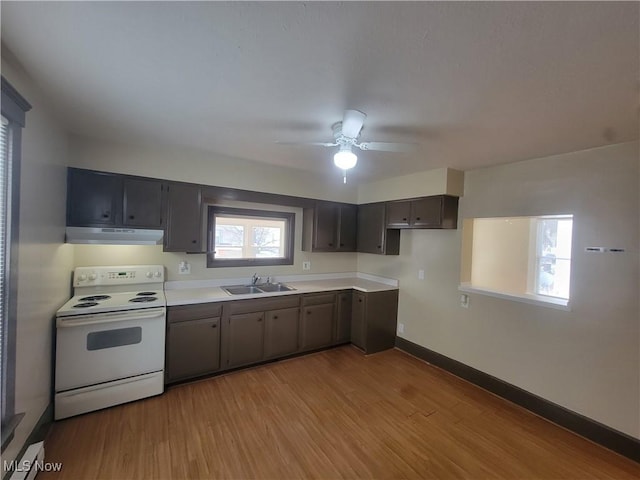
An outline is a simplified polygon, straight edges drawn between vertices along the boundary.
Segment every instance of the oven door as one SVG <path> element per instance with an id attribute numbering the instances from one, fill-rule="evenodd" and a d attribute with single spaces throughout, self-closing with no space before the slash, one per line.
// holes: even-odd
<path id="1" fill-rule="evenodd" d="M 164 366 L 165 336 L 165 307 L 130 311 L 57 318 L 55 391 L 58 392 L 163 370 Z"/>

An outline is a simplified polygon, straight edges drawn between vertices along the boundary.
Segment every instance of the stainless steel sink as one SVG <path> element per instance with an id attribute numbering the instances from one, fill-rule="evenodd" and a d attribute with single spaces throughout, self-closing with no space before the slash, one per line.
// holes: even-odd
<path id="1" fill-rule="evenodd" d="M 234 286 L 226 286 L 220 287 L 224 290 L 231 295 L 253 294 L 260 293 L 265 293 L 256 286 L 250 285 L 236 285 Z"/>
<path id="2" fill-rule="evenodd" d="M 240 285 L 222 286 L 221 288 L 229 294 L 232 295 L 257 294 L 277 292 L 283 292 L 295 290 L 295 288 L 289 286 L 281 283 L 265 283 L 267 284 L 253 285 Z"/>
<path id="3" fill-rule="evenodd" d="M 289 286 L 281 283 L 269 283 L 265 284 L 262 284 L 258 286 L 259 289 L 265 292 L 282 292 L 295 290 L 295 288 Z"/>

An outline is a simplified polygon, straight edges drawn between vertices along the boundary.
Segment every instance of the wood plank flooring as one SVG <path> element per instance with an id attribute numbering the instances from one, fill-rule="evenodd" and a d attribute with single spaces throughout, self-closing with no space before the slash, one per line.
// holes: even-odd
<path id="1" fill-rule="evenodd" d="M 164 395 L 56 422 L 45 444 L 47 462 L 63 462 L 62 473 L 40 473 L 37 479 L 285 479 L 390 478 L 549 479 L 640 479 L 640 465 L 596 445 L 449 374 L 395 349 L 367 357 L 353 347 L 348 346 L 171 388 Z"/>

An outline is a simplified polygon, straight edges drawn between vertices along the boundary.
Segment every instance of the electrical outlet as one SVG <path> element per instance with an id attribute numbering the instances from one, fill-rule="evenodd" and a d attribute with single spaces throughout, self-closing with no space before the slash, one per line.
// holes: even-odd
<path id="1" fill-rule="evenodd" d="M 404 325 L 403 323 L 399 323 L 398 326 L 397 331 L 398 329 L 398 334 L 403 334 L 404 332 Z"/>
<path id="2" fill-rule="evenodd" d="M 305 270 L 310 270 L 311 268 L 311 262 L 309 261 L 303 261 L 302 265 L 302 269 Z"/>
<path id="3" fill-rule="evenodd" d="M 467 294 L 461 294 L 460 299 L 460 306 L 463 308 L 469 308 L 469 295 Z"/>
<path id="4" fill-rule="evenodd" d="M 424 280 L 425 276 L 425 271 L 423 269 L 419 269 L 418 272 L 418 279 L 420 280 Z"/>
<path id="5" fill-rule="evenodd" d="M 190 263 L 185 261 L 181 261 L 179 264 L 178 273 L 181 274 L 190 274 L 191 272 L 191 267 Z"/>

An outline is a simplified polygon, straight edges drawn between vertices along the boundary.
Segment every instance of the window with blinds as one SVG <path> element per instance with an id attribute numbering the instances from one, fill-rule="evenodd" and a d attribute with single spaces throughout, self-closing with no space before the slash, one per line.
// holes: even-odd
<path id="1" fill-rule="evenodd" d="M 9 134 L 8 121 L 3 117 L 1 117 L 0 148 L 0 355 L 1 389 L 2 417 L 3 423 L 6 418 L 6 406 L 7 384 L 6 337 L 8 316 L 6 307 L 7 303 L 6 275 L 7 255 L 7 247 L 8 201 L 9 155 Z"/>

